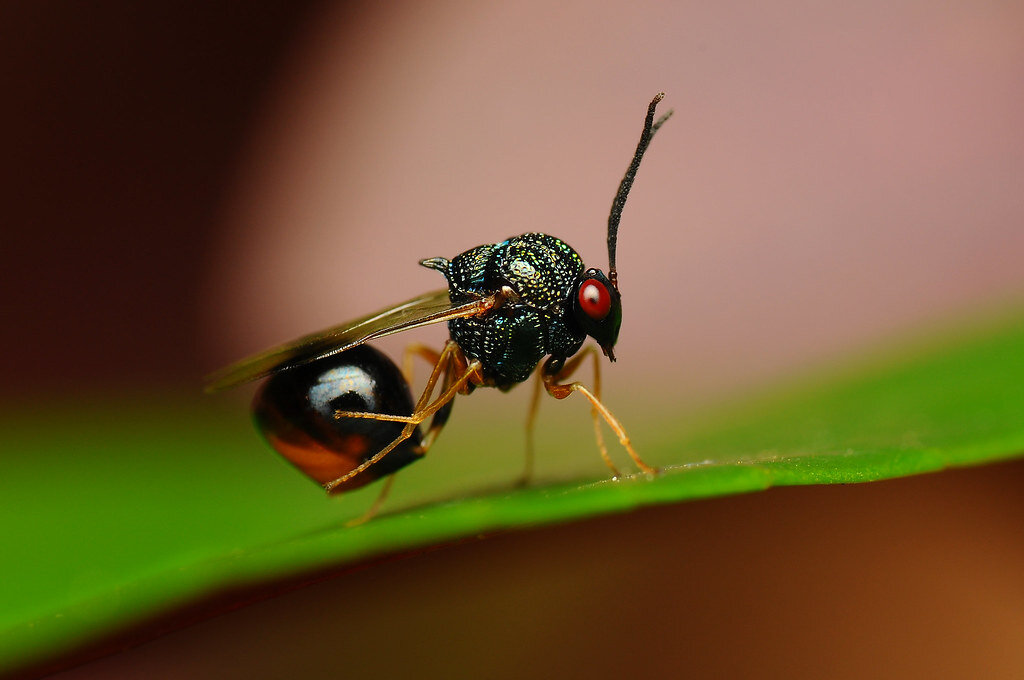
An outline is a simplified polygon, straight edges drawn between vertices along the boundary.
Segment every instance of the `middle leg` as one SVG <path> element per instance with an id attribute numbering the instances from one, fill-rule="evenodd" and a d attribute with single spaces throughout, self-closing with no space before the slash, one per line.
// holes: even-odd
<path id="1" fill-rule="evenodd" d="M 543 366 L 538 366 L 536 372 L 525 425 L 525 460 L 523 472 L 517 485 L 524 486 L 529 484 L 533 474 L 535 443 L 534 438 L 536 416 L 538 412 L 543 381 Z"/>

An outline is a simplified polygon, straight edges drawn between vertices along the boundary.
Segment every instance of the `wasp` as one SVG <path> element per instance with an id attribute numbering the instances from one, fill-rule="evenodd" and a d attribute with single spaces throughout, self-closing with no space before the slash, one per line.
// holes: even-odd
<path id="1" fill-rule="evenodd" d="M 346 492 L 387 476 L 387 482 L 365 518 L 373 515 L 389 493 L 395 472 L 425 455 L 448 420 L 456 395 L 468 395 L 477 387 L 494 387 L 506 391 L 536 375 L 527 421 L 527 455 L 523 481 L 529 480 L 533 458 L 533 427 L 542 389 L 559 400 L 578 392 L 589 401 L 599 452 L 615 478 L 620 475 L 603 442 L 601 419 L 610 427 L 637 467 L 647 475 L 656 472 L 635 451 L 622 425 L 600 400 L 600 360 L 594 345 L 583 346 L 590 336 L 612 363 L 621 323 L 621 300 L 615 259 L 619 221 L 639 165 L 655 133 L 672 114 L 671 110 L 655 120 L 656 107 L 665 95 L 659 92 L 648 105 L 641 138 L 612 203 L 607 232 L 609 271 L 585 267 L 579 255 L 566 242 L 544 233 L 528 233 L 468 250 L 449 260 L 438 256 L 419 263 L 444 275 L 447 287 L 370 315 L 311 334 L 243 360 L 207 377 L 206 391 L 214 392 L 266 377 L 253 400 L 254 421 L 271 446 L 330 493 Z M 402 371 L 387 356 L 365 343 L 400 332 L 445 321 L 450 337 L 439 352 L 419 343 L 406 347 Z M 421 395 L 414 401 L 409 385 L 417 357 L 433 366 Z M 570 378 L 588 357 L 593 360 L 594 389 Z M 425 434 L 420 428 L 429 419 Z"/>

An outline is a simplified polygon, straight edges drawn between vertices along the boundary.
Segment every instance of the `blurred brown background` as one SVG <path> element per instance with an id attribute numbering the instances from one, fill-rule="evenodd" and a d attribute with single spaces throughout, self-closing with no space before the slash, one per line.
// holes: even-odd
<path id="1" fill-rule="evenodd" d="M 593 265 L 605 266 L 604 226 L 610 201 L 638 137 L 645 104 L 660 89 L 677 114 L 653 143 L 623 217 L 619 255 L 626 314 L 617 363 L 605 380 L 616 399 L 655 390 L 682 404 L 709 399 L 958 315 L 1020 299 L 1024 286 L 1024 9 L 1016 2 L 910 2 L 839 5 L 662 3 L 215 3 L 203 5 L 0 3 L 0 32 L 4 295 L 1 400 L 29 402 L 46 394 L 176 389 L 195 394 L 202 373 L 242 354 L 442 285 L 415 261 L 536 229 L 564 237 Z M 341 580 L 320 600 L 281 598 L 259 624 L 268 658 L 325 656 L 363 623 L 371 635 L 413 611 L 416 624 L 394 638 L 407 646 L 422 631 L 433 649 L 461 653 L 430 628 L 500 635 L 525 583 L 498 568 L 513 553 L 528 585 L 546 580 L 550 554 L 563 556 L 555 584 L 580 583 L 580 573 L 605 575 L 570 595 L 560 586 L 540 594 L 509 634 L 544 668 L 612 670 L 594 659 L 646 656 L 650 672 L 759 674 L 782 677 L 930 677 L 944 669 L 1012 677 L 1024 662 L 1013 640 L 1024 639 L 1018 465 L 849 490 L 794 489 L 597 521 L 418 558 L 366 577 L 376 597 L 362 597 L 358 581 Z M 179 647 L 116 661 L 221 677 L 238 659 L 210 669 L 202 636 L 184 634 Z M 391 650 L 361 643 L 339 653 L 363 673 Z M 281 620 L 319 623 L 303 637 L 314 649 L 290 641 Z M 429 663 L 413 655 L 424 675 L 459 664 L 457 655 Z M 250 625 L 229 617 L 219 636 L 252 636 Z M 807 528 L 820 503 L 842 523 Z M 591 639 L 587 632 L 604 616 L 622 624 Z M 700 631 L 706 644 L 671 647 Z M 781 587 L 786 573 L 806 587 Z"/>
<path id="2" fill-rule="evenodd" d="M 12 400 L 52 388 L 86 392 L 101 387 L 196 381 L 206 365 L 199 317 L 216 241 L 224 216 L 224 198 L 267 92 L 311 7 L 310 3 L 263 3 L 251 7 L 226 3 L 187 5 L 116 2 L 82 4 L 0 2 L 0 57 L 4 105 L 0 109 L 4 208 L 3 247 L 4 331 L 2 396 Z"/>

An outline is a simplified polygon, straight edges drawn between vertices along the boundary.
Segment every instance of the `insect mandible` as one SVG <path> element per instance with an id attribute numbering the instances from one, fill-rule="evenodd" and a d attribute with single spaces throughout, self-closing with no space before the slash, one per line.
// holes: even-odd
<path id="1" fill-rule="evenodd" d="M 254 420 L 271 446 L 330 493 L 344 492 L 388 476 L 388 481 L 364 518 L 372 517 L 388 494 L 396 471 L 425 455 L 448 420 L 456 394 L 470 394 L 476 387 L 494 387 L 505 391 L 537 374 L 527 419 L 527 454 L 523 480 L 529 480 L 533 458 L 533 426 L 542 389 L 559 400 L 578 392 L 589 401 L 600 455 L 616 477 L 620 475 L 604 444 L 600 423 L 604 419 L 641 472 L 653 474 L 656 470 L 639 458 L 619 420 L 603 405 L 600 395 L 600 362 L 594 345 L 583 346 L 590 336 L 612 362 L 621 322 L 621 303 L 615 258 L 619 220 L 640 163 L 654 134 L 671 115 L 671 110 L 655 120 L 655 110 L 665 93 L 658 93 L 650 102 L 637 148 L 612 203 L 607 232 L 609 271 L 585 267 L 580 257 L 567 243 L 544 233 L 528 233 L 468 250 L 449 260 L 438 256 L 419 263 L 443 274 L 449 286 L 370 315 L 298 339 L 237 362 L 207 377 L 206 392 L 213 392 L 267 377 L 254 398 Z M 446 321 L 450 337 L 440 352 L 416 343 L 406 348 L 402 372 L 387 356 L 364 343 L 405 330 Z M 409 386 L 414 358 L 428 360 L 433 367 L 423 391 L 414 403 Z M 588 356 L 594 361 L 594 389 L 569 379 Z M 425 435 L 419 426 L 430 419 Z"/>

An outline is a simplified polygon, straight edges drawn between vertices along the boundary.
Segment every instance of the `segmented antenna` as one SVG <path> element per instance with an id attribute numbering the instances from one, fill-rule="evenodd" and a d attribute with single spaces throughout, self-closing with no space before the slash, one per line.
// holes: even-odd
<path id="1" fill-rule="evenodd" d="M 642 158 L 649 144 L 655 133 L 660 127 L 672 114 L 674 110 L 670 110 L 654 122 L 654 117 L 656 106 L 665 96 L 665 92 L 660 92 L 653 98 L 648 107 L 643 131 L 631 163 L 622 180 L 612 205 L 608 223 L 609 280 L 618 291 L 617 273 L 615 260 L 618 228 L 621 216 L 626 200 Z"/>

